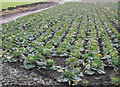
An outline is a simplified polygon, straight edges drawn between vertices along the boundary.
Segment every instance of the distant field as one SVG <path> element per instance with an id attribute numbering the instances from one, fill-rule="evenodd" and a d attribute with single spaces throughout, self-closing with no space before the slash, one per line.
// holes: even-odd
<path id="1" fill-rule="evenodd" d="M 0 10 L 5 9 L 7 9 L 9 7 L 13 7 L 21 5 L 29 4 L 37 2 L 45 1 L 47 0 L 28 0 L 30 1 L 24 0 L 17 0 L 17 2 L 10 2 L 12 1 L 8 2 L 7 1 L 7 0 L 5 1 L 7 2 L 2 2 L 2 8 L 0 8 Z M 19 1 L 19 2 L 18 3 L 18 1 Z M 25 1 L 25 2 L 24 3 L 24 1 Z"/>

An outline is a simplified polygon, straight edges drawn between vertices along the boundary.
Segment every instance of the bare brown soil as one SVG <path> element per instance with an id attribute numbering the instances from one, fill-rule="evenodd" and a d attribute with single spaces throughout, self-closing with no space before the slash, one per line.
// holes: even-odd
<path id="1" fill-rule="evenodd" d="M 60 3 L 54 2 L 46 2 L 48 3 L 37 4 L 33 5 L 35 4 L 31 5 L 32 4 L 24 6 L 20 6 L 16 8 L 14 8 L 10 10 L 11 9 L 7 9 L 5 10 L 0 12 L 1 16 L 0 16 L 2 19 L 1 18 L 1 23 L 4 23 L 14 20 L 19 17 L 23 17 L 23 16 L 31 14 L 36 12 L 50 8 L 55 6 L 59 4 Z"/>
<path id="2" fill-rule="evenodd" d="M 62 74 L 58 72 L 53 70 L 48 70 L 35 68 L 28 70 L 24 69 L 23 64 L 19 62 L 15 63 L 4 63 L 2 69 L 2 75 L 3 77 L 1 78 L 2 80 L 3 87 L 22 87 L 20 86 L 24 85 L 24 87 L 29 86 L 34 86 L 39 87 L 43 85 L 45 86 L 49 85 L 54 86 L 60 85 L 59 86 L 69 87 L 68 83 L 59 83 L 57 80 L 57 78 Z M 80 77 L 82 80 L 79 82 L 77 86 L 83 87 L 86 86 L 95 87 L 93 86 L 97 87 L 100 86 L 98 87 L 104 86 L 111 87 L 115 86 L 113 87 L 118 87 L 120 86 L 113 85 L 111 82 L 111 81 L 110 77 L 112 76 L 116 76 L 120 77 L 119 76 L 118 72 L 114 72 L 113 69 L 114 68 L 106 67 L 105 70 L 106 74 L 104 75 L 91 75 L 93 76 L 88 75 L 84 75 L 84 77 Z M 65 66 L 65 58 L 61 58 L 53 57 L 52 59 L 56 61 L 56 65 L 58 65 L 62 67 L 63 67 L 64 64 Z M 35 74 L 38 75 L 34 77 L 31 75 Z M 88 84 L 87 84 L 83 82 L 88 81 Z"/>

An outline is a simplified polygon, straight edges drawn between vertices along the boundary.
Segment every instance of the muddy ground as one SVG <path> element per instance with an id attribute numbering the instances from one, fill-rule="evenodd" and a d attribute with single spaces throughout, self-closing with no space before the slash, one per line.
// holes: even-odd
<path id="1" fill-rule="evenodd" d="M 0 12 L 1 22 L 1 23 L 5 23 L 16 19 L 16 18 L 23 17 L 23 16 L 31 14 L 36 12 L 50 8 L 55 6 L 59 4 L 58 2 L 43 2 L 45 3 L 41 3 L 33 4 L 31 6 L 31 4 L 20 6 L 9 9 L 4 9 L 4 10 Z"/>
<path id="2" fill-rule="evenodd" d="M 33 86 L 33 85 L 38 87 L 42 85 L 44 86 L 51 85 L 49 86 L 54 86 L 69 87 L 68 83 L 61 83 L 57 82 L 57 78 L 62 74 L 58 72 L 53 70 L 49 70 L 43 69 L 35 68 L 28 70 L 25 69 L 23 65 L 23 63 L 18 62 L 16 63 L 3 63 L 2 72 L 2 77 L 1 79 L 3 86 L 4 87 L 8 86 L 7 87 L 11 86 L 12 87 L 16 86 L 18 87 L 22 85 L 27 86 L 31 86 L 29 85 Z M 120 87 L 114 84 L 119 84 L 120 86 L 120 82 L 113 83 L 113 80 L 112 82 L 111 77 L 116 77 L 117 79 L 120 75 L 120 73 L 113 71 L 113 68 L 106 67 L 105 70 L 106 74 L 104 75 L 94 75 L 90 76 L 88 75 L 84 75 L 84 77 L 79 77 L 82 79 L 78 84 L 78 86 L 90 86 L 92 87 L 97 86 L 101 86 L 99 87 L 104 86 L 111 87 L 113 85 L 116 87 Z M 64 67 L 65 63 L 65 59 L 67 58 L 62 58 L 61 58 L 54 57 L 50 59 L 54 59 L 52 60 L 56 61 L 56 65 L 59 66 Z M 84 83 L 87 81 L 89 83 Z M 37 75 L 35 76 L 32 75 Z"/>

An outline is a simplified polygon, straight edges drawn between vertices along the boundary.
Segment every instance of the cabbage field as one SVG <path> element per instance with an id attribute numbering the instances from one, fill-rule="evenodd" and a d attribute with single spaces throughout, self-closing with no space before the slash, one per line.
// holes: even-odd
<path id="1" fill-rule="evenodd" d="M 23 63 L 25 69 L 31 69 L 37 67 L 40 69 L 52 70 L 61 73 L 61 77 L 60 75 L 56 80 L 59 82 L 66 82 L 70 85 L 77 85 L 79 81 L 81 81 L 85 74 L 86 75 L 93 75 L 106 74 L 105 69 L 105 67 L 111 67 L 115 70 L 119 70 L 120 68 L 120 61 L 119 57 L 120 51 L 120 40 L 117 38 L 120 38 L 118 19 L 118 8 L 117 3 L 107 2 L 109 3 L 101 2 L 66 2 L 68 3 L 61 4 L 49 9 L 19 18 L 11 22 L 5 23 L 2 24 L 2 47 L 1 45 L 2 53 L 2 61 L 5 62 L 11 63 L 12 62 L 18 62 L 18 61 Z M 65 65 L 59 65 L 60 60 L 63 60 L 64 64 Z M 56 58 L 60 58 L 57 61 Z"/>

